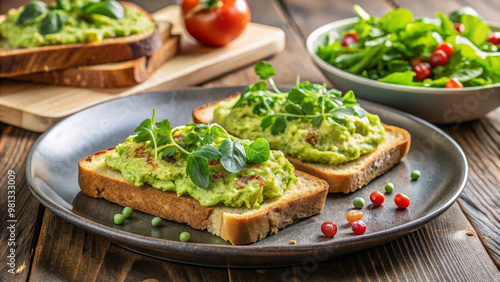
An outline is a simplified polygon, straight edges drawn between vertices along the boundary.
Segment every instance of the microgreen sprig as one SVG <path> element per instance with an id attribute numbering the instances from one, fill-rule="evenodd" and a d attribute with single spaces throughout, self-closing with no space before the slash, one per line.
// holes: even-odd
<path id="1" fill-rule="evenodd" d="M 213 160 L 220 161 L 221 166 L 230 173 L 237 173 L 244 169 L 248 163 L 261 163 L 267 161 L 270 156 L 270 150 L 268 142 L 262 138 L 258 138 L 252 142 L 236 138 L 232 136 L 223 128 L 217 124 L 196 124 L 192 123 L 175 127 L 171 126 L 169 120 L 164 119 L 159 122 L 155 123 L 155 110 L 153 109 L 152 118 L 144 120 L 135 130 L 138 134 L 134 137 L 133 141 L 138 143 L 143 142 L 147 142 L 149 146 L 153 148 L 155 160 L 168 157 L 183 158 L 187 159 L 186 173 L 191 179 L 194 184 L 202 188 L 207 188 L 210 183 L 210 177 L 209 160 Z"/>

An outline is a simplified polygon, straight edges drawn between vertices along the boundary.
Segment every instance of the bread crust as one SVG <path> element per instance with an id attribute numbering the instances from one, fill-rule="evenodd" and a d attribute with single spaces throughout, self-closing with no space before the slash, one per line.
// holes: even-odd
<path id="1" fill-rule="evenodd" d="M 404 156 L 408 153 L 411 141 L 411 137 L 408 131 L 399 127 L 383 124 L 386 132 L 397 135 L 398 139 L 394 142 L 387 144 L 384 142 L 373 152 L 365 154 L 359 158 L 363 158 L 362 168 L 355 171 L 344 172 L 340 170 L 336 171 L 326 171 L 320 168 L 318 164 L 312 163 L 304 162 L 294 157 L 287 155 L 287 159 L 293 164 L 296 169 L 326 180 L 329 186 L 329 193 L 351 193 L 363 187 L 377 177 L 385 173 L 396 164 L 400 162 Z M 240 93 L 229 97 L 200 106 L 193 111 L 192 116 L 195 123 L 213 123 L 213 112 L 218 103 L 232 99 L 240 95 Z M 342 164 L 329 166 L 330 169 L 335 170 L 335 168 L 343 166 L 348 166 L 356 161 L 356 160 Z"/>
<path id="2" fill-rule="evenodd" d="M 54 45 L 29 48 L 21 48 L 9 50 L 0 50 L 0 77 L 8 77 L 37 72 L 49 71 L 84 65 L 90 65 L 129 60 L 145 56 L 150 56 L 161 48 L 162 44 L 161 34 L 157 24 L 156 27 L 139 34 L 125 37 L 105 39 L 100 43 L 87 43 L 60 45 Z M 123 6 L 127 6 L 136 8 L 153 20 L 152 16 L 135 4 L 127 2 L 119 2 Z"/>
<path id="3" fill-rule="evenodd" d="M 124 180 L 118 171 L 107 168 L 103 168 L 107 174 L 95 168 L 103 164 L 104 156 L 114 150 L 114 147 L 94 153 L 79 162 L 78 182 L 83 193 L 94 198 L 103 198 L 109 201 L 167 219 L 187 224 L 195 228 L 209 231 L 234 244 L 246 244 L 255 242 L 285 227 L 302 218 L 311 216 L 322 211 L 328 192 L 328 185 L 325 181 L 296 170 L 299 183 L 279 198 L 265 201 L 259 209 L 253 210 L 238 208 L 238 214 L 222 204 L 209 207 L 203 206 L 193 198 L 188 196 L 179 197 L 176 193 L 169 191 L 162 191 L 147 184 L 139 187 Z"/>

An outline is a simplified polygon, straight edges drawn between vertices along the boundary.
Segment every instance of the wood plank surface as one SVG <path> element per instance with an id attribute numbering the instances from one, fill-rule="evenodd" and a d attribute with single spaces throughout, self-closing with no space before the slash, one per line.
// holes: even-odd
<path id="1" fill-rule="evenodd" d="M 36 228 L 38 203 L 29 192 L 24 177 L 25 158 L 30 147 L 39 135 L 0 123 L 0 165 L 5 168 L 0 176 L 0 187 L 5 187 L 5 169 L 15 169 L 19 181 L 17 206 L 22 206 L 22 219 L 17 220 L 22 234 L 18 236 L 18 257 L 26 262 L 26 268 L 16 276 L 6 276 L 6 265 L 2 263 L 0 270 L 0 281 L 23 281 L 29 276 L 31 281 L 195 281 L 253 281 L 328 280 L 359 281 L 372 280 L 383 281 L 396 280 L 419 281 L 500 281 L 500 273 L 487 252 L 494 255 L 497 248 L 493 243 L 498 243 L 498 230 L 500 198 L 498 187 L 499 178 L 500 110 L 480 120 L 464 124 L 456 128 L 444 128 L 463 148 L 469 160 L 470 172 L 466 191 L 460 200 L 460 207 L 456 204 L 439 217 L 415 232 L 386 244 L 329 261 L 310 260 L 294 267 L 259 269 L 221 269 L 193 266 L 163 261 L 134 253 L 111 243 L 103 238 L 84 231 L 64 221 L 47 210 L 44 215 L 40 234 Z M 351 17 L 352 1 L 332 1 L 330 7 L 319 0 L 301 2 L 297 0 L 251 0 L 252 21 L 279 27 L 285 30 L 287 43 L 285 51 L 269 59 L 277 70 L 276 83 L 281 84 L 293 84 L 298 73 L 303 80 L 322 82 L 327 81 L 310 61 L 304 48 L 303 34 L 328 21 L 327 16 L 338 18 Z M 250 65 L 246 66 L 208 82 L 202 86 L 241 85 L 254 82 L 256 78 Z M 372 1 L 364 0 L 359 3 L 370 12 L 382 14 L 393 6 L 393 2 L 380 0 Z M 153 11 L 163 2 L 165 6 L 175 1 L 138 1 L 146 10 Z M 7 251 L 2 243 L 0 253 L 5 259 Z M 452 5 L 470 0 L 447 0 Z M 32 240 L 37 244 L 30 258 Z M 478 222 L 491 228 L 478 228 Z M 1 241 L 5 241 L 6 235 L 1 233 Z M 0 116 L 10 114 L 0 110 Z M 484 188 L 479 193 L 474 190 Z M 5 206 L 2 201 L 0 209 Z M 468 220 L 473 222 L 474 229 Z"/>

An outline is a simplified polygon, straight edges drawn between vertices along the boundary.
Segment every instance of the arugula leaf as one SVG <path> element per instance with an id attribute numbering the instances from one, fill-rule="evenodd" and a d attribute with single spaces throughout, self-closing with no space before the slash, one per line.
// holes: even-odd
<path id="1" fill-rule="evenodd" d="M 229 139 L 225 139 L 219 147 L 219 150 L 222 155 L 220 161 L 222 166 L 228 171 L 233 173 L 237 173 L 241 171 L 246 165 L 246 155 L 244 147 L 238 142 L 235 142 Z"/>
<path id="2" fill-rule="evenodd" d="M 193 155 L 190 155 L 187 160 L 186 173 L 191 179 L 194 184 L 202 188 L 207 188 L 209 185 L 209 169 L 208 160 L 205 158 Z"/>
<path id="3" fill-rule="evenodd" d="M 195 156 L 203 157 L 208 159 L 219 160 L 222 156 L 221 152 L 214 146 L 210 144 L 211 145 L 205 145 L 197 148 L 193 153 L 194 157 Z"/>
<path id="4" fill-rule="evenodd" d="M 275 71 L 273 67 L 268 63 L 266 61 L 263 61 L 259 62 L 254 65 L 254 69 L 257 75 L 263 80 L 265 80 L 275 75 Z"/>
<path id="5" fill-rule="evenodd" d="M 264 162 L 268 160 L 270 156 L 270 149 L 269 144 L 267 140 L 262 138 L 258 138 L 249 145 L 249 146 L 245 148 L 246 155 L 248 160 L 253 163 L 260 163 Z"/>
<path id="6" fill-rule="evenodd" d="M 48 11 L 48 7 L 44 2 L 40 1 L 34 1 L 28 4 L 27 4 L 17 20 L 16 24 L 20 24 L 32 22 L 36 19 L 42 15 L 47 13 Z"/>

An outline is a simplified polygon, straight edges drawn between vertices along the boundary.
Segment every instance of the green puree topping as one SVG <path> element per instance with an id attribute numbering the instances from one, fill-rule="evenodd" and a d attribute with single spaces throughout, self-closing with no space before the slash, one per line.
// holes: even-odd
<path id="1" fill-rule="evenodd" d="M 266 84 L 262 81 L 247 87 L 240 96 L 220 103 L 214 110 L 214 121 L 220 124 L 234 135 L 249 139 L 260 137 L 267 139 L 271 148 L 280 150 L 303 161 L 336 164 L 356 159 L 363 154 L 374 151 L 385 138 L 385 131 L 378 116 L 368 113 L 360 107 L 351 91 L 345 94 L 340 101 L 341 93 L 334 89 L 327 90 L 325 85 L 313 84 L 307 82 L 299 83 L 287 93 L 282 93 L 275 87 L 274 82 L 270 79 L 271 84 L 275 91 L 266 90 Z M 255 68 L 258 75 L 264 79 L 274 75 L 274 71 L 269 64 L 262 62 L 257 64 Z"/>
<path id="2" fill-rule="evenodd" d="M 0 23 L 0 35 L 3 41 L 2 46 L 9 48 L 25 48 L 52 45 L 83 43 L 98 43 L 107 38 L 124 37 L 144 32 L 156 26 L 153 21 L 134 7 L 122 7 L 117 1 L 107 1 L 99 2 L 87 0 L 59 0 L 48 5 L 40 1 L 34 1 L 24 7 L 13 9 L 8 12 L 6 20 Z"/>
<path id="3" fill-rule="evenodd" d="M 259 139 L 253 142 L 237 139 L 226 134 L 224 129 L 217 125 L 197 125 L 191 124 L 174 128 L 165 126 L 168 122 L 162 121 L 151 127 L 155 142 L 152 140 L 137 142 L 149 132 L 142 126 L 148 123 L 154 124 L 154 115 L 152 120 L 147 120 L 137 129 L 141 130 L 138 135 L 128 137 L 123 143 L 116 146 L 116 152 L 108 155 L 105 160 L 108 167 L 119 170 L 125 180 L 137 186 L 147 183 L 163 191 L 174 191 L 179 196 L 188 195 L 194 198 L 204 206 L 210 206 L 222 203 L 231 207 L 245 206 L 249 208 L 258 208 L 264 199 L 282 196 L 285 192 L 297 179 L 294 175 L 294 168 L 280 151 L 270 151 L 266 141 L 264 146 L 260 142 L 264 139 Z M 204 169 L 202 163 L 207 160 L 207 186 L 203 187 L 203 183 L 195 179 L 203 176 Z M 252 148 L 258 148 L 259 152 L 266 154 L 266 144 L 268 156 L 256 155 Z M 234 167 L 243 159 L 243 166 L 239 168 Z M 226 150 L 229 142 L 232 142 L 231 150 Z"/>

